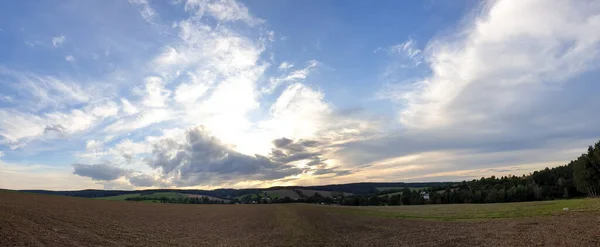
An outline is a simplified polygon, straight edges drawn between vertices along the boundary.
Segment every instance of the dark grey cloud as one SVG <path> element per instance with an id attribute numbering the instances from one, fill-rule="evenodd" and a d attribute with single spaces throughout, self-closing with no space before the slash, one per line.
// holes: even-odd
<path id="1" fill-rule="evenodd" d="M 154 145 L 152 155 L 146 160 L 150 167 L 157 169 L 161 172 L 164 179 L 169 181 L 176 186 L 213 185 L 218 185 L 224 182 L 234 182 L 244 180 L 270 180 L 281 179 L 293 175 L 309 172 L 314 172 L 318 175 L 346 175 L 352 173 L 348 170 L 343 170 L 338 167 L 328 168 L 320 150 L 324 144 L 320 142 L 311 140 L 294 140 L 286 138 L 277 139 L 272 141 L 274 147 L 268 156 L 241 154 L 207 133 L 202 127 L 187 130 L 184 140 L 165 139 Z M 129 176 L 131 183 L 138 186 L 148 186 L 152 183 L 157 184 L 154 179 L 149 177 Z M 308 168 L 300 169 L 291 163 L 307 159 Z"/>
<path id="2" fill-rule="evenodd" d="M 273 144 L 274 144 L 276 148 L 279 148 L 287 146 L 287 145 L 292 143 L 293 141 L 284 137 L 284 138 L 277 139 L 273 140 Z"/>
<path id="3" fill-rule="evenodd" d="M 341 176 L 348 175 L 354 173 L 350 170 L 339 169 L 341 168 L 339 167 L 334 167 L 330 168 L 318 169 L 314 171 L 313 175 L 325 175 L 329 174 L 333 176 Z"/>
<path id="4" fill-rule="evenodd" d="M 326 159 L 322 159 L 319 157 L 313 157 L 313 159 L 306 164 L 306 165 L 310 167 L 317 166 L 321 166 L 325 165 L 324 161 L 328 160 Z"/>
<path id="5" fill-rule="evenodd" d="M 94 180 L 111 181 L 130 174 L 130 171 L 112 165 L 104 164 L 95 164 L 91 165 L 81 164 L 73 164 L 72 166 L 74 169 L 73 174 L 92 178 Z"/>
<path id="6" fill-rule="evenodd" d="M 157 183 L 156 179 L 154 177 L 144 174 L 137 174 L 139 175 L 134 175 L 129 177 L 129 181 L 132 185 L 136 186 L 145 187 L 156 185 Z"/>
<path id="7" fill-rule="evenodd" d="M 285 163 L 309 159 L 313 160 L 317 158 L 323 154 L 319 151 L 318 151 L 320 143 L 316 141 L 308 140 L 302 140 L 294 141 L 290 139 L 284 138 L 273 140 L 274 147 L 270 154 L 270 158 L 276 162 Z"/>
<path id="8" fill-rule="evenodd" d="M 319 142 L 311 140 L 302 140 L 294 141 L 290 139 L 283 137 L 285 138 L 276 139 L 272 141 L 275 147 L 275 149 L 284 150 L 288 152 L 293 153 L 305 152 L 308 148 L 312 148 L 317 147 L 321 144 Z"/>
<path id="9" fill-rule="evenodd" d="M 310 140 L 302 140 L 298 143 L 301 143 L 299 144 L 305 147 L 318 147 L 321 143 L 316 141 Z"/>
<path id="10" fill-rule="evenodd" d="M 259 155 L 248 155 L 237 152 L 208 134 L 201 128 L 192 128 L 186 134 L 186 138 L 182 143 L 172 139 L 163 140 L 154 146 L 152 156 L 147 162 L 150 166 L 161 170 L 164 176 L 172 177 L 175 184 L 180 186 L 201 185 L 220 183 L 226 181 L 247 179 L 258 180 L 271 180 L 302 173 L 302 170 L 288 164 L 289 160 L 297 160 L 303 157 L 310 157 L 310 155 L 302 154 L 289 155 L 282 152 L 278 159 Z M 291 144 L 284 140 L 279 142 L 282 147 Z"/>
<path id="11" fill-rule="evenodd" d="M 273 160 L 278 162 L 287 163 L 308 159 L 312 159 L 321 154 L 317 152 L 304 152 L 294 153 L 288 154 L 290 155 L 285 154 L 281 156 L 278 151 L 277 157 L 273 157 Z"/>

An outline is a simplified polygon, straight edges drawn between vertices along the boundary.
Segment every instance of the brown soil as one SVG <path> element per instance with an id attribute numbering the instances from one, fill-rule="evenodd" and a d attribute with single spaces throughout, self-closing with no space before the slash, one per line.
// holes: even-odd
<path id="1" fill-rule="evenodd" d="M 600 246 L 600 215 L 576 213 L 557 216 L 471 222 L 455 222 L 375 218 L 371 217 L 341 214 L 325 206 L 289 204 L 253 205 L 187 205 L 98 200 L 7 192 L 0 192 L 0 246 Z"/>

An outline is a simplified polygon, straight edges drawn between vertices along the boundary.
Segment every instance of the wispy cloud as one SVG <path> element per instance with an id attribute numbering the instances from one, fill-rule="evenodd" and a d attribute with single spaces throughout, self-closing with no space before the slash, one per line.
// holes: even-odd
<path id="1" fill-rule="evenodd" d="M 25 41 L 24 44 L 30 47 L 43 46 L 44 46 L 44 42 L 37 40 L 33 41 Z"/>
<path id="2" fill-rule="evenodd" d="M 34 102 L 21 98 L 12 98 L 12 100 L 19 101 L 20 106 L 25 106 L 29 109 L 39 110 L 42 109 L 54 109 L 75 104 L 86 103 L 90 101 L 93 95 L 99 97 L 101 95 L 96 95 L 92 87 L 85 87 L 68 78 L 59 78 L 54 76 L 42 75 L 32 73 L 12 70 L 0 67 L 0 73 L 3 77 L 0 79 L 19 93 L 18 95 L 26 96 L 26 98 L 35 100 Z"/>
<path id="3" fill-rule="evenodd" d="M 145 78 L 145 84 L 143 88 L 138 88 L 134 89 L 134 93 L 138 94 L 143 98 L 142 105 L 153 108 L 154 107 L 160 108 L 166 106 L 170 98 L 171 92 L 165 88 L 165 83 L 162 78 L 153 76 Z"/>
<path id="4" fill-rule="evenodd" d="M 62 46 L 62 45 L 66 40 L 66 36 L 56 36 L 58 37 L 53 37 L 52 40 L 52 44 L 54 47 L 58 47 Z"/>
<path id="5" fill-rule="evenodd" d="M 0 101 L 5 102 L 9 102 L 7 103 L 13 102 L 14 98 L 10 96 L 6 95 L 0 94 Z"/>
<path id="6" fill-rule="evenodd" d="M 144 20 L 151 24 L 155 24 L 154 19 L 157 14 L 155 10 L 151 8 L 147 0 L 129 0 L 130 3 L 135 5 L 139 5 L 140 7 L 140 14 Z"/>
<path id="7" fill-rule="evenodd" d="M 286 61 L 282 62 L 279 66 L 279 69 L 284 70 L 290 69 L 294 67 L 294 65 Z"/>
<path id="8" fill-rule="evenodd" d="M 269 84 L 261 89 L 261 92 L 269 94 L 273 92 L 277 87 L 284 83 L 303 82 L 317 66 L 318 64 L 317 60 L 313 60 L 308 62 L 308 64 L 305 68 L 292 71 L 279 77 L 271 78 L 269 80 Z M 284 71 L 294 66 L 285 62 L 278 67 Z"/>
<path id="9" fill-rule="evenodd" d="M 185 9 L 192 12 L 196 15 L 201 16 L 207 14 L 215 18 L 216 20 L 226 22 L 241 21 L 246 23 L 250 25 L 255 25 L 260 24 L 264 22 L 264 20 L 255 17 L 250 14 L 247 7 L 243 5 L 243 4 L 233 0 L 188 0 L 185 5 Z"/>
<path id="10" fill-rule="evenodd" d="M 67 55 L 66 57 L 65 55 L 65 59 L 67 62 L 71 62 L 72 63 L 76 61 L 75 57 L 71 55 Z"/>
<path id="11" fill-rule="evenodd" d="M 8 144 L 15 148 L 19 147 L 31 140 L 48 137 L 46 134 L 61 133 L 56 137 L 78 133 L 89 129 L 103 119 L 116 115 L 119 110 L 118 106 L 112 101 L 103 99 L 102 94 L 97 94 L 90 88 L 83 88 L 77 84 L 67 79 L 61 79 L 49 76 L 42 76 L 30 73 L 26 73 L 3 69 L 0 69 L 1 74 L 17 83 L 10 84 L 20 97 L 12 100 L 16 107 L 7 109 L 0 109 L 0 113 L 5 120 L 0 123 L 0 143 Z M 48 132 L 52 130 L 59 130 L 56 126 L 60 126 L 60 131 Z"/>
<path id="12" fill-rule="evenodd" d="M 387 50 L 390 54 L 394 54 L 406 56 L 406 57 L 411 60 L 416 64 L 414 65 L 419 65 L 422 61 L 422 50 L 421 50 L 416 47 L 416 43 L 413 39 L 409 39 L 409 40 L 403 43 L 392 46 L 387 49 Z"/>

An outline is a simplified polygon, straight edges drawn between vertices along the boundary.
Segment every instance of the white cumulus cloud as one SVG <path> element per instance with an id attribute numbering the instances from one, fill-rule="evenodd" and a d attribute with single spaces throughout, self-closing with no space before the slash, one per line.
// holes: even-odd
<path id="1" fill-rule="evenodd" d="M 404 90 L 397 93 L 396 97 L 407 103 L 400 113 L 400 121 L 405 125 L 418 128 L 491 120 L 496 113 L 525 109 L 535 103 L 536 94 L 542 96 L 543 92 L 565 83 L 574 76 L 598 66 L 598 58 L 595 54 L 599 51 L 600 32 L 590 32 L 600 27 L 599 17 L 600 4 L 589 2 L 552 2 L 530 0 L 526 1 L 496 1 L 467 28 L 456 37 L 451 37 L 430 42 L 425 59 L 432 72 L 430 76 L 416 82 L 411 90 Z M 413 54 L 410 44 L 406 43 L 399 48 Z"/>

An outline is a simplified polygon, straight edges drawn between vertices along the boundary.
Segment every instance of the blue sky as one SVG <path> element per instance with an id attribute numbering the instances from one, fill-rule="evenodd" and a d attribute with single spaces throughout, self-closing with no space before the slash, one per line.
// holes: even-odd
<path id="1" fill-rule="evenodd" d="M 492 175 L 524 174 L 540 168 L 565 164 L 599 138 L 597 110 L 600 99 L 596 98 L 600 43 L 600 4 L 596 2 L 520 1 L 354 1 L 260 1 L 202 0 L 158 1 L 134 0 L 126 1 L 26 1 L 0 2 L 0 187 L 15 189 L 101 189 L 255 187 L 322 184 L 369 181 L 454 181 Z"/>

